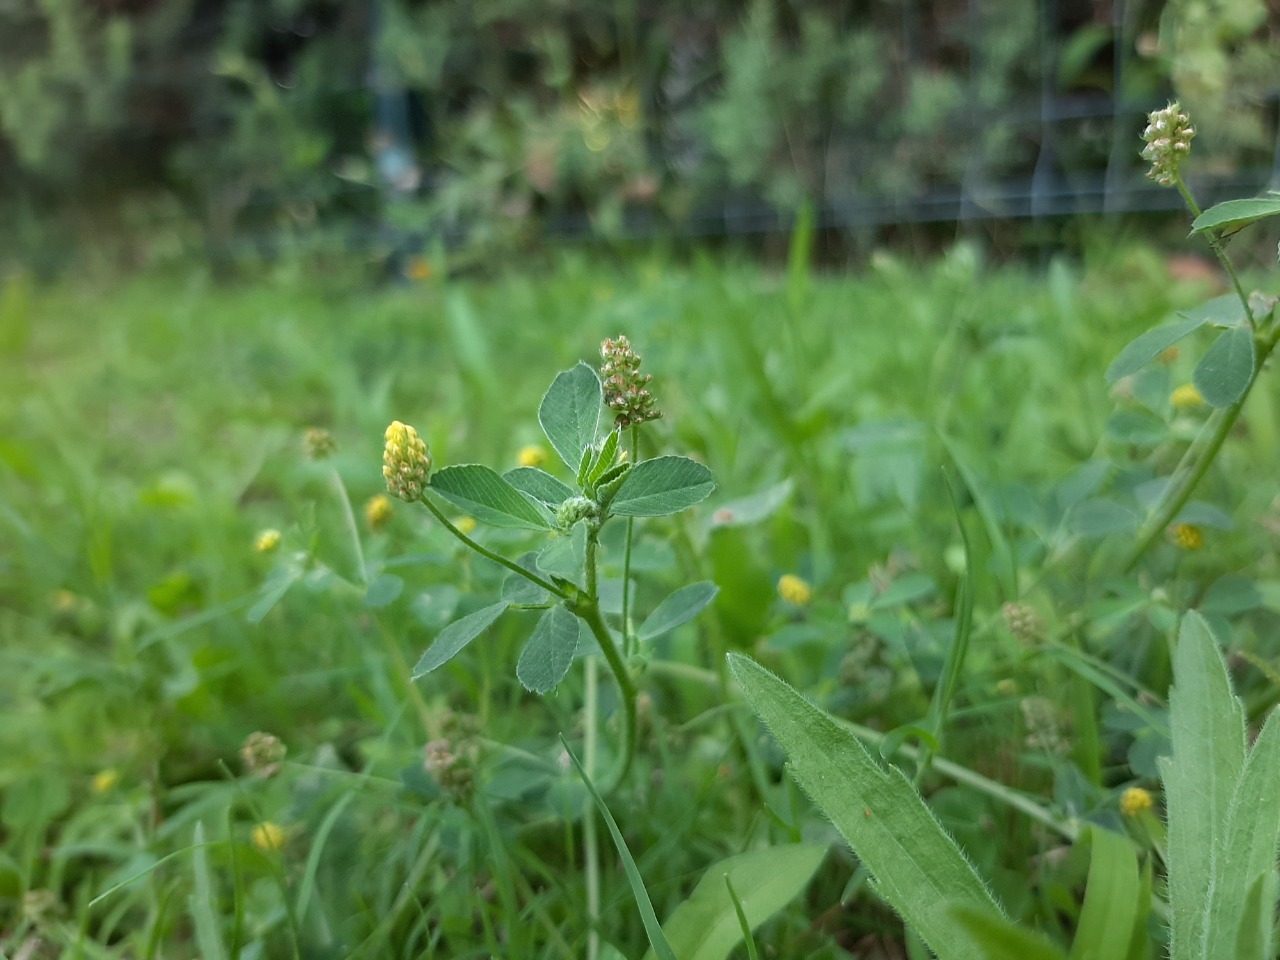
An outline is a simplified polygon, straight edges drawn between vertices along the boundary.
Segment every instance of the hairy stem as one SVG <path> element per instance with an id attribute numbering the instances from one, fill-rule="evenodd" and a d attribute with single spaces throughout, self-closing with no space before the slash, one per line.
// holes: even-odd
<path id="1" fill-rule="evenodd" d="M 628 517 L 624 553 L 622 592 L 622 627 L 624 652 L 629 655 L 634 652 L 630 618 L 630 573 L 634 524 L 634 517 Z M 638 440 L 638 424 L 632 424 L 630 432 L 629 457 L 633 467 L 637 460 Z"/>
<path id="2" fill-rule="evenodd" d="M 1204 233 L 1212 250 L 1230 279 L 1236 293 L 1244 307 L 1246 319 L 1252 329 L 1255 325 L 1249 306 L 1248 298 L 1233 264 L 1228 256 L 1217 232 L 1211 230 Z M 1193 218 L 1198 218 L 1202 212 L 1193 195 L 1181 176 L 1177 174 L 1175 184 Z"/>
<path id="3" fill-rule="evenodd" d="M 587 593 L 571 605 L 570 609 L 586 623 L 594 635 L 618 686 L 623 708 L 623 741 L 613 769 L 607 776 L 601 789 L 602 794 L 610 793 L 622 782 L 629 770 L 634 756 L 637 734 L 637 722 L 636 707 L 637 689 L 624 660 L 600 612 L 597 588 L 596 550 L 598 546 L 597 535 L 593 533 L 588 537 L 586 564 Z"/>

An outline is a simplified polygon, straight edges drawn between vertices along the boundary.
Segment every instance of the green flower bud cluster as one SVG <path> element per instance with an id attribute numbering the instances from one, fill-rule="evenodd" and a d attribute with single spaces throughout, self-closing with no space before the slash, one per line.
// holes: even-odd
<path id="1" fill-rule="evenodd" d="M 1163 109 L 1152 112 L 1149 116 L 1149 123 L 1142 135 L 1146 144 L 1141 155 L 1153 165 L 1146 175 L 1162 186 L 1172 186 L 1177 182 L 1178 168 L 1182 160 L 1189 154 L 1191 141 L 1197 133 L 1190 123 L 1189 116 L 1181 111 L 1180 103 L 1172 101 Z"/>
<path id="2" fill-rule="evenodd" d="M 648 388 L 652 375 L 638 373 L 642 359 L 632 348 L 626 335 L 604 340 L 601 347 L 602 360 L 601 373 L 604 389 L 605 402 L 616 415 L 615 421 L 620 428 L 660 418 L 662 413 L 656 408 L 654 399 Z"/>
<path id="3" fill-rule="evenodd" d="M 414 502 L 421 498 L 431 469 L 432 463 L 427 447 L 414 428 L 399 421 L 394 421 L 386 428 L 383 473 L 389 492 L 408 502 Z"/>
<path id="4" fill-rule="evenodd" d="M 567 498 L 556 510 L 556 522 L 562 529 L 569 530 L 579 521 L 586 520 L 590 522 L 599 523 L 600 515 L 599 505 L 593 500 L 586 497 L 578 497 Z"/>

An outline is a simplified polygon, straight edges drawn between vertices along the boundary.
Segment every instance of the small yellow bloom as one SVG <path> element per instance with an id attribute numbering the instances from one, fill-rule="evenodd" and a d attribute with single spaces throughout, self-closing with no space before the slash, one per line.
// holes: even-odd
<path id="1" fill-rule="evenodd" d="M 477 521 L 473 518 L 469 516 L 463 516 L 456 521 L 454 525 L 462 533 L 468 535 L 476 529 L 477 525 Z"/>
<path id="2" fill-rule="evenodd" d="M 1126 816 L 1136 816 L 1143 812 L 1151 810 L 1155 804 L 1151 793 L 1140 787 L 1130 787 L 1123 792 L 1120 801 L 1121 812 Z"/>
<path id="3" fill-rule="evenodd" d="M 548 456 L 544 447 L 535 444 L 525 446 L 519 451 L 517 459 L 520 467 L 541 467 L 547 460 Z"/>
<path id="4" fill-rule="evenodd" d="M 279 545 L 283 536 L 279 530 L 272 528 L 261 530 L 257 536 L 254 543 L 255 550 L 260 553 L 267 553 L 276 549 Z"/>
<path id="5" fill-rule="evenodd" d="M 431 279 L 433 275 L 433 268 L 431 263 L 427 258 L 419 256 L 411 259 L 407 265 L 406 269 L 406 273 L 409 279 L 421 282 Z"/>
<path id="6" fill-rule="evenodd" d="M 1194 384 L 1188 383 L 1179 386 L 1173 390 L 1170 396 L 1170 403 L 1176 410 L 1187 410 L 1196 408 L 1204 405 L 1204 398 Z"/>
<path id="7" fill-rule="evenodd" d="M 101 795 L 108 793 L 117 786 L 121 778 L 120 772 L 112 768 L 108 768 L 95 773 L 91 780 L 91 789 L 94 794 Z"/>
<path id="8" fill-rule="evenodd" d="M 996 685 L 996 692 L 1002 696 L 1010 697 L 1016 695 L 1019 690 L 1017 682 L 1010 678 L 1003 678 Z"/>
<path id="9" fill-rule="evenodd" d="M 384 494 L 378 494 L 368 500 L 363 508 L 367 524 L 373 530 L 377 530 L 384 526 L 390 520 L 393 510 L 391 500 Z"/>
<path id="10" fill-rule="evenodd" d="M 418 501 L 422 496 L 432 465 L 428 448 L 413 427 L 398 421 L 393 421 L 385 431 L 385 441 L 383 474 L 389 492 L 409 502 Z"/>
<path id="11" fill-rule="evenodd" d="M 792 574 L 785 574 L 778 579 L 777 590 L 780 597 L 786 602 L 801 606 L 807 605 L 812 597 L 812 588 L 804 579 Z"/>
<path id="12" fill-rule="evenodd" d="M 1188 551 L 1202 549 L 1204 542 L 1203 532 L 1198 526 L 1186 523 L 1174 524 L 1171 529 L 1171 533 L 1174 543 L 1180 548 Z"/>
<path id="13" fill-rule="evenodd" d="M 258 849 L 266 853 L 278 852 L 284 848 L 286 837 L 284 829 L 276 823 L 269 821 L 265 821 L 255 826 L 251 832 L 251 842 Z"/>
<path id="14" fill-rule="evenodd" d="M 58 589 L 52 596 L 52 606 L 57 613 L 70 613 L 76 608 L 78 601 L 76 594 L 69 590 L 65 589 Z"/>

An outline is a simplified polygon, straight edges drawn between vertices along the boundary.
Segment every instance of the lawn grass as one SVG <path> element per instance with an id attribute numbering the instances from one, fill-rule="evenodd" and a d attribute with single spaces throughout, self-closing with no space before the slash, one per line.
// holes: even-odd
<path id="1" fill-rule="evenodd" d="M 714 470 L 716 495 L 682 518 L 642 523 L 635 568 L 644 605 L 690 579 L 713 579 L 722 590 L 710 612 L 647 649 L 639 762 L 610 803 L 662 919 L 715 861 L 775 841 L 832 844 L 809 889 L 756 936 L 781 957 L 900 956 L 901 926 L 861 880 L 853 857 L 782 772 L 781 754 L 735 698 L 722 666 L 726 651 L 747 650 L 844 719 L 886 731 L 923 717 L 952 633 L 962 544 L 940 466 L 950 468 L 975 550 L 976 628 L 942 757 L 966 771 L 1023 792 L 1045 815 L 1038 820 L 939 764 L 924 783 L 932 805 L 1013 915 L 1051 932 L 1071 929 L 1085 866 L 1054 827 L 1089 820 L 1124 831 L 1115 798 L 1130 783 L 1154 784 L 1169 669 L 1165 638 L 1179 610 L 1200 605 L 1239 654 L 1237 680 L 1253 717 L 1275 703 L 1277 573 L 1277 394 L 1256 396 L 1200 496 L 1203 550 L 1161 543 L 1133 576 L 1118 572 L 1116 538 L 1092 538 L 1100 496 L 1119 503 L 1174 463 L 1202 414 L 1167 402 L 1195 362 L 1189 348 L 1111 393 L 1101 374 L 1123 344 L 1176 309 L 1204 299 L 1204 283 L 1171 281 L 1163 257 L 1141 247 L 1114 249 L 1088 264 L 987 268 L 963 245 L 927 267 L 880 255 L 862 276 L 771 270 L 731 258 L 561 253 L 537 267 L 383 288 L 344 270 L 216 283 L 195 267 L 104 284 L 7 282 L 0 303 L 0 614 L 0 758 L 0 950 L 99 957 L 583 957 L 590 939 L 581 818 L 588 798 L 559 745 L 583 737 L 581 668 L 553 696 L 534 698 L 515 681 L 514 660 L 532 622 L 511 616 L 443 669 L 412 685 L 408 669 L 442 626 L 497 592 L 501 571 L 461 552 L 424 511 L 397 502 L 385 528 L 369 530 L 361 507 L 381 490 L 382 430 L 392 418 L 417 425 L 439 465 L 480 461 L 505 470 L 539 435 L 535 408 L 551 378 L 621 331 L 642 351 L 665 417 L 645 434 L 646 451 L 691 454 Z M 648 945 L 625 878 L 608 849 L 601 880 L 601 956 L 639 957 Z M 289 757 L 273 777 L 248 775 L 237 753 L 254 730 L 279 736 Z M 472 789 L 424 771 L 423 745 L 446 739 Z M 781 503 L 752 522 L 724 523 L 720 510 L 771 489 Z M 322 463 L 303 455 L 309 427 L 331 430 L 338 453 Z M 774 587 L 789 572 L 813 585 L 809 604 L 787 604 Z M 481 528 L 483 542 L 516 556 L 523 535 Z M 1017 603 L 1037 622 L 1015 637 L 1004 605 Z M 256 552 L 254 537 L 271 527 L 283 533 L 275 550 Z M 360 533 L 361 565 L 344 516 L 349 494 Z M 265 821 L 282 827 L 280 850 L 253 829 Z"/>

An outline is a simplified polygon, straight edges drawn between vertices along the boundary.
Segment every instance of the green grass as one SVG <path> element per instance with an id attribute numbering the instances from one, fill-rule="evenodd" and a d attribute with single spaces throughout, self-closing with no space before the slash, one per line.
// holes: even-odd
<path id="1" fill-rule="evenodd" d="M 860 880 L 853 857 L 782 772 L 781 755 L 727 685 L 723 653 L 747 650 L 842 718 L 884 731 L 924 718 L 951 637 L 962 545 L 940 466 L 962 479 L 962 516 L 974 545 L 975 625 L 940 756 L 923 784 L 931 804 L 1012 914 L 1054 935 L 1073 927 L 1086 866 L 1045 823 L 1087 820 L 1124 831 L 1115 799 L 1126 784 L 1154 785 L 1169 674 L 1166 635 L 1178 611 L 1198 604 L 1239 654 L 1236 682 L 1254 719 L 1274 703 L 1280 588 L 1276 533 L 1277 393 L 1259 391 L 1199 497 L 1232 521 L 1192 553 L 1161 542 L 1132 577 L 1118 573 L 1123 538 L 1089 538 L 1074 504 L 1102 491 L 1120 500 L 1175 462 L 1200 413 L 1172 411 L 1166 397 L 1190 376 L 1194 350 L 1134 381 L 1135 400 L 1110 398 L 1102 373 L 1125 342 L 1206 291 L 1169 281 L 1161 257 L 1141 248 L 1109 250 L 1085 269 L 1056 261 L 1045 271 L 983 268 L 965 247 L 924 268 L 882 256 L 864 276 L 778 273 L 742 262 L 645 254 L 623 263 L 578 253 L 490 278 L 379 289 L 343 270 L 217 286 L 197 270 L 103 284 L 7 285 L 1 301 L 0 408 L 0 951 L 17 954 L 35 939 L 70 957 L 583 957 L 590 937 L 581 817 L 589 799 L 559 745 L 582 740 L 582 669 L 549 698 L 529 696 L 514 678 L 515 655 L 532 622 L 506 622 L 415 686 L 408 670 L 445 621 L 485 604 L 502 577 L 403 503 L 383 531 L 365 529 L 360 507 L 381 489 L 382 428 L 393 418 L 417 425 L 439 465 L 477 461 L 506 469 L 538 435 L 536 405 L 551 378 L 621 331 L 641 350 L 666 416 L 644 435 L 646 448 L 694 455 L 712 468 L 720 486 L 712 500 L 676 521 L 640 523 L 636 561 L 644 609 L 687 579 L 715 579 L 722 591 L 710 612 L 649 649 L 639 756 L 629 783 L 608 800 L 662 920 L 717 860 L 773 842 L 832 842 L 832 851 L 803 896 L 755 935 L 779 957 L 840 957 L 902 941 L 901 926 Z M 336 469 L 355 506 L 366 562 L 405 579 L 397 597 L 368 596 L 328 466 L 303 457 L 302 434 L 315 425 L 333 431 Z M 602 846 L 600 939 L 637 959 L 649 944 L 618 859 Z M 423 745 L 447 737 L 474 778 L 474 793 L 453 795 L 423 770 Z M 238 747 L 256 729 L 279 735 L 290 752 L 273 778 L 245 776 Z M 715 526 L 717 509 L 787 481 L 791 496 L 754 524 Z M 1026 603 L 1044 624 L 1039 645 L 1018 642 L 1000 614 L 1007 602 Z M 950 768 L 1022 791 L 1046 816 L 1035 820 Z M 803 608 L 781 602 L 774 586 L 784 572 L 808 579 L 815 597 Z M 255 849 L 250 831 L 264 819 L 285 828 L 282 852 Z M 484 543 L 517 555 L 521 535 L 482 529 Z M 254 552 L 262 528 L 284 532 L 275 552 Z M 268 611 L 263 585 L 297 579 Z"/>

